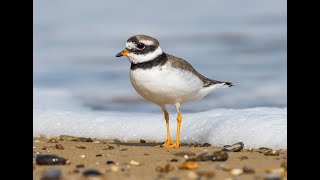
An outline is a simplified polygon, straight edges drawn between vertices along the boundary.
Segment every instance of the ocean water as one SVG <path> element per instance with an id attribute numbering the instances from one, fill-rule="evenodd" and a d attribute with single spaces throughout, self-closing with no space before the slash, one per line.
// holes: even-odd
<path id="1" fill-rule="evenodd" d="M 59 133 L 98 137 L 111 137 L 125 140 L 135 137 L 161 141 L 165 134 L 165 126 L 160 108 L 146 101 L 136 93 L 130 83 L 129 76 L 130 65 L 126 58 L 115 58 L 116 54 L 123 49 L 126 41 L 131 36 L 137 34 L 147 34 L 159 39 L 163 51 L 185 59 L 205 76 L 219 80 L 232 82 L 236 85 L 231 88 L 219 89 L 200 101 L 182 105 L 185 125 L 182 134 L 184 142 L 199 141 L 220 145 L 248 139 L 248 146 L 268 145 L 276 147 L 286 147 L 286 138 L 287 74 L 286 1 L 271 0 L 257 1 L 252 0 L 204 1 L 138 1 L 84 1 L 57 0 L 55 1 L 43 0 L 34 2 L 34 135 Z M 133 129 L 131 133 L 122 128 L 125 123 Z M 173 117 L 171 130 L 175 132 L 175 121 Z M 159 134 L 152 134 L 154 129 L 159 129 Z M 174 108 L 168 110 L 175 116 Z"/>

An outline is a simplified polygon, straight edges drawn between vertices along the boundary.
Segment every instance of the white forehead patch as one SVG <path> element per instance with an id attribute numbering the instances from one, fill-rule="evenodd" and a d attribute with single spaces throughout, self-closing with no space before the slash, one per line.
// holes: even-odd
<path id="1" fill-rule="evenodd" d="M 140 42 L 146 45 L 153 45 L 153 42 L 149 40 L 141 40 Z"/>
<path id="2" fill-rule="evenodd" d="M 136 48 L 136 44 L 132 42 L 127 42 L 126 44 L 126 48 L 131 49 L 135 49 Z"/>

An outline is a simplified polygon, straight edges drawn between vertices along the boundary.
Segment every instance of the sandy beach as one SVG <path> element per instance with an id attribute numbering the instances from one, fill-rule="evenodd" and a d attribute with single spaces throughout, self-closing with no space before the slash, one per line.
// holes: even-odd
<path id="1" fill-rule="evenodd" d="M 261 149 L 243 149 L 239 152 L 227 152 L 228 156 L 227 160 L 223 161 L 211 161 L 213 160 L 199 161 L 193 160 L 200 154 L 207 152 L 209 154 L 216 151 L 220 151 L 223 147 L 197 147 L 201 145 L 183 145 L 177 149 L 161 148 L 159 143 L 139 141 L 140 142 L 121 142 L 117 140 L 96 139 L 67 136 L 62 136 L 58 137 L 33 137 L 33 174 L 35 180 L 44 179 L 61 179 L 65 180 L 80 179 L 178 179 L 246 179 L 279 179 L 281 174 L 282 179 L 286 179 L 287 149 L 279 149 L 279 155 L 265 155 Z M 55 155 L 65 158 L 65 165 L 39 165 L 42 163 L 35 160 L 45 154 Z"/>

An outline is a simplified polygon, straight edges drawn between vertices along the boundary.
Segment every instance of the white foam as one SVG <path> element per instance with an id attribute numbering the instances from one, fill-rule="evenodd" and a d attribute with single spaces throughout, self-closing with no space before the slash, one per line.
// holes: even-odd
<path id="1" fill-rule="evenodd" d="M 41 92 L 44 90 L 34 89 L 35 93 L 35 99 L 33 123 L 34 136 L 43 135 L 56 136 L 64 134 L 96 138 L 117 138 L 124 141 L 144 139 L 149 141 L 164 142 L 166 135 L 165 122 L 160 109 L 158 114 L 146 113 L 133 113 L 92 111 L 72 102 L 70 94 L 61 90 L 48 93 Z M 258 107 L 260 108 L 236 109 L 214 109 L 209 111 L 197 113 L 184 113 L 182 122 L 181 139 L 181 143 L 202 143 L 207 142 L 213 145 L 220 146 L 234 143 L 240 141 L 244 142 L 246 147 L 258 147 L 265 146 L 273 148 L 287 148 L 287 108 L 280 108 Z M 176 113 L 170 113 L 170 120 L 171 134 L 175 139 L 176 129 Z M 56 97 L 46 100 L 52 102 L 43 104 L 48 104 L 45 108 L 38 99 L 43 95 L 48 95 L 50 94 Z M 67 100 L 70 103 L 62 103 Z"/>

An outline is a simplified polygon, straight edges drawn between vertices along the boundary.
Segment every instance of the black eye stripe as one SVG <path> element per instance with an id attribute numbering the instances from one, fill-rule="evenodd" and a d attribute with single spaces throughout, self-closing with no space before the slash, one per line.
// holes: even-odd
<path id="1" fill-rule="evenodd" d="M 133 52 L 133 53 L 138 55 L 141 54 L 145 54 L 155 51 L 156 47 L 152 45 L 147 45 L 149 46 L 145 45 L 145 48 L 141 49 L 130 49 L 129 52 Z"/>

